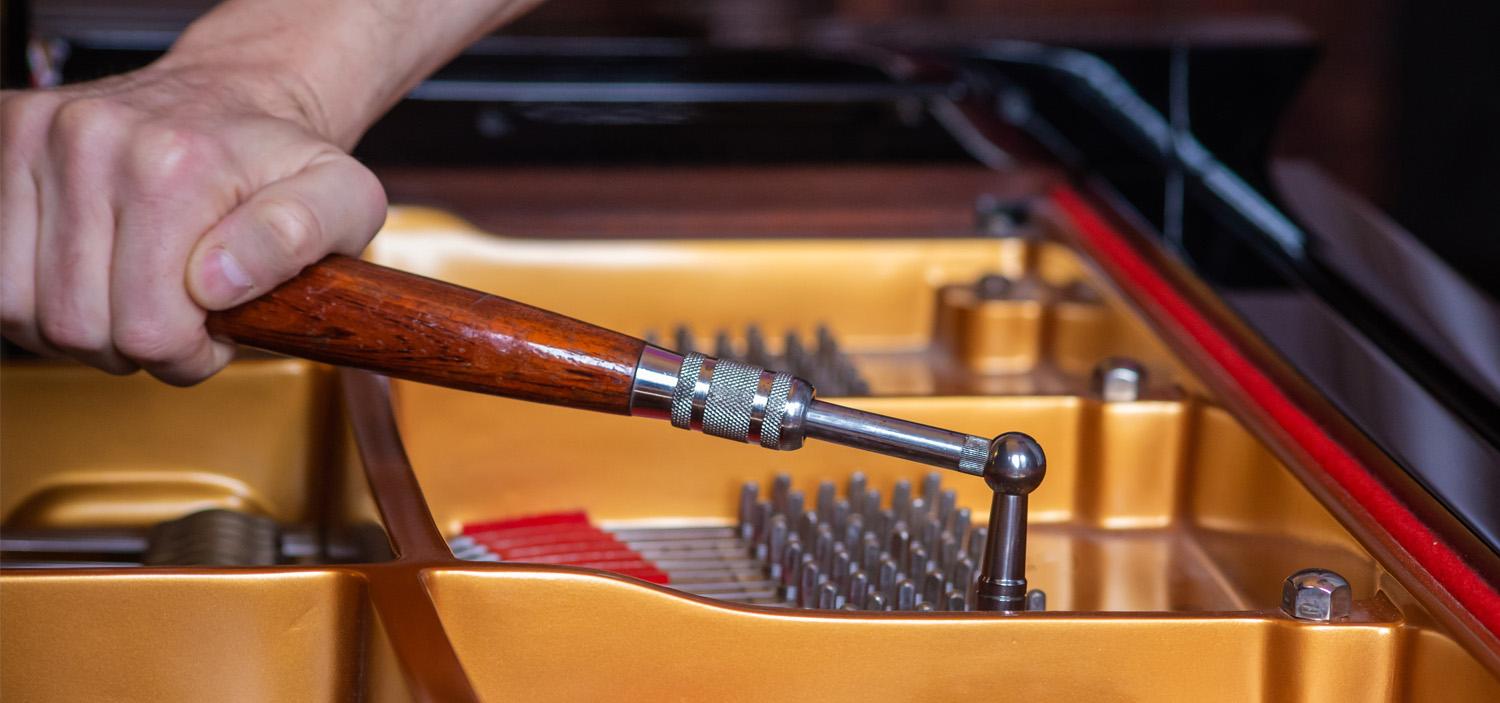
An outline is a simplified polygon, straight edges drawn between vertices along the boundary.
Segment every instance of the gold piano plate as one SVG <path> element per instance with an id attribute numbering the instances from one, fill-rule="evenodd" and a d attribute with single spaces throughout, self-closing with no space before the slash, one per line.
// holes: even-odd
<path id="1" fill-rule="evenodd" d="M 231 508 L 288 523 L 383 525 L 399 555 L 390 562 L 239 567 L 52 568 L 0 570 L 0 695 L 18 700 L 80 700 L 102 693 L 133 700 L 384 700 L 775 699 L 951 700 L 997 690 L 1022 699 L 1500 700 L 1500 681 L 1221 403 L 1101 274 L 1048 230 L 1065 226 L 1043 214 L 1023 236 L 985 239 L 549 241 L 493 237 L 435 210 L 396 208 L 368 258 L 658 340 L 667 347 L 678 325 L 691 325 L 692 343 L 710 349 L 721 330 L 741 349 L 753 324 L 776 355 L 788 329 L 810 339 L 826 324 L 869 389 L 839 403 L 985 436 L 1016 429 L 1034 435 L 1048 452 L 1048 476 L 1031 499 L 1027 580 L 1047 593 L 1047 611 L 1016 614 L 823 611 L 731 602 L 592 569 L 458 560 L 442 544 L 468 522 L 577 509 L 609 527 L 734 525 L 741 483 L 788 473 L 800 491 L 859 471 L 888 496 L 896 480 L 921 481 L 921 467 L 827 444 L 779 455 L 632 418 L 589 414 L 395 381 L 385 397 L 377 380 L 298 361 L 248 358 L 196 389 L 178 389 L 47 362 L 4 366 L 0 515 L 7 530 L 139 527 L 206 507 Z M 1355 604 L 1347 621 L 1299 622 L 1279 610 L 1283 579 L 1313 565 L 1349 579 Z M 1148 369 L 1150 382 L 1138 400 L 1105 400 L 1091 386 L 1090 371 L 1104 357 L 1129 357 Z M 979 479 L 953 475 L 943 481 L 982 526 L 991 494 Z M 988 274 L 1011 283 L 996 296 L 975 287 Z"/>

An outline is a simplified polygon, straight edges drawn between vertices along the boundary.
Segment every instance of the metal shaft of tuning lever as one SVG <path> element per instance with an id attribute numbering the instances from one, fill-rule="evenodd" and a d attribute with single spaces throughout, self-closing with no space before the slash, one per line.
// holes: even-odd
<path id="1" fill-rule="evenodd" d="M 1027 497 L 1040 483 L 1045 474 L 1046 460 L 1040 446 L 1029 436 L 1019 433 L 1009 433 L 997 438 L 997 459 L 985 473 L 986 482 L 994 492 L 989 527 L 973 604 L 975 610 L 997 612 L 1018 612 L 1026 610 L 1027 583 L 1025 578 Z"/>
<path id="2" fill-rule="evenodd" d="M 692 352 L 682 355 L 646 344 L 636 368 L 630 401 L 630 414 L 668 420 L 677 427 L 777 450 L 796 450 L 811 438 L 979 476 L 993 457 L 990 439 L 902 420 L 817 400 L 812 385 L 791 375 Z"/>

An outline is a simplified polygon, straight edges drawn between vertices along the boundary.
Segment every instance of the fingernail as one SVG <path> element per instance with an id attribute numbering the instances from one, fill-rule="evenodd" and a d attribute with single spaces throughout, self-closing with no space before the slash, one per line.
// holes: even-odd
<path id="1" fill-rule="evenodd" d="M 206 261 L 207 267 L 205 284 L 209 294 L 214 300 L 227 304 L 234 302 L 253 287 L 253 282 L 248 273 L 233 255 L 224 248 L 217 248 L 210 252 Z"/>

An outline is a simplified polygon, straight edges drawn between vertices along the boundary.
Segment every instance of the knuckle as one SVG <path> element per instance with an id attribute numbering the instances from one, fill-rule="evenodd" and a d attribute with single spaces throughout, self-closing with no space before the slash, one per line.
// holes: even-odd
<path id="1" fill-rule="evenodd" d="M 200 174 L 210 162 L 212 149 L 209 137 L 195 130 L 167 124 L 143 125 L 132 138 L 128 167 L 132 178 L 147 188 L 181 185 Z"/>
<path id="2" fill-rule="evenodd" d="M 57 107 L 53 121 L 54 134 L 66 144 L 73 146 L 88 147 L 98 144 L 102 140 L 113 138 L 122 132 L 125 122 L 122 108 L 105 98 L 93 97 L 84 97 L 66 101 Z"/>
<path id="3" fill-rule="evenodd" d="M 55 96 L 36 92 L 28 91 L 6 96 L 0 103 L 0 134 L 4 135 L 6 148 L 0 154 L 11 169 L 29 160 L 45 143 L 48 120 L 53 116 Z"/>
<path id="4" fill-rule="evenodd" d="M 304 264 L 312 261 L 323 253 L 320 249 L 323 238 L 321 225 L 314 211 L 300 200 L 284 198 L 265 203 L 260 209 L 259 215 L 261 230 L 269 240 L 272 250 L 285 259 Z"/>
<path id="5" fill-rule="evenodd" d="M 101 350 L 107 343 L 107 334 L 102 323 L 88 319 L 85 315 L 50 309 L 45 305 L 39 312 L 37 321 L 38 329 L 43 339 L 53 347 L 71 352 L 91 352 Z"/>
<path id="6" fill-rule="evenodd" d="M 180 335 L 175 334 L 169 325 L 163 320 L 147 317 L 123 320 L 114 331 L 114 347 L 124 356 L 135 362 L 145 364 L 155 364 L 168 363 L 181 357 L 184 341 Z"/>

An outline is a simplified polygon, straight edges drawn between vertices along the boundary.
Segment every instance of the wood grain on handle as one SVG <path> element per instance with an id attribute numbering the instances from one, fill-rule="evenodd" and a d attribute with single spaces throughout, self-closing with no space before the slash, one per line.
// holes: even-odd
<path id="1" fill-rule="evenodd" d="M 208 315 L 209 333 L 253 347 L 327 363 L 360 368 L 403 379 L 557 405 L 628 415 L 633 377 L 644 343 L 634 338 L 510 300 L 335 254 L 312 266 L 268 294 L 233 309 Z"/>

